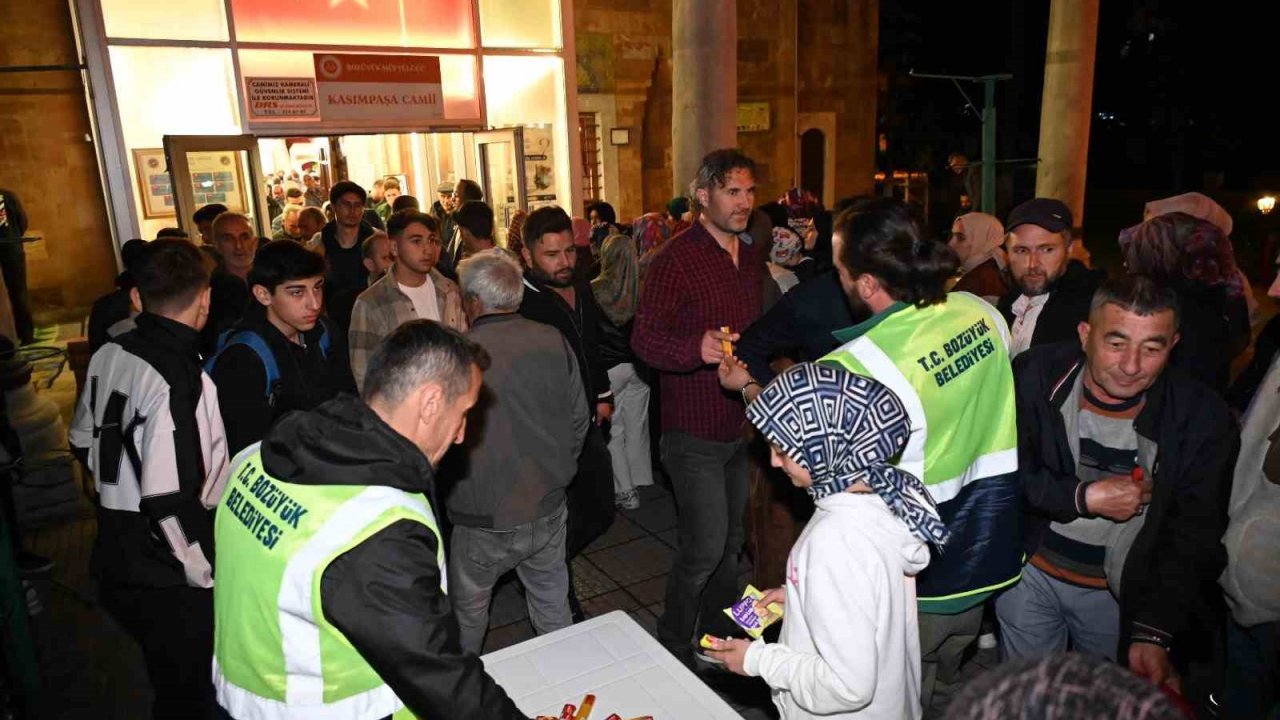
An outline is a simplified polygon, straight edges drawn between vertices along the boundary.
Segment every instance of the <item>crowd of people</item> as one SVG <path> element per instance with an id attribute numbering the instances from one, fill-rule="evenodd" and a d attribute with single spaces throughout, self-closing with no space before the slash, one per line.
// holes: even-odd
<path id="1" fill-rule="evenodd" d="M 974 212 L 956 218 L 948 243 L 929 238 L 912 207 L 890 198 L 848 198 L 829 210 L 800 188 L 757 207 L 755 162 L 728 148 L 706 155 L 687 195 L 624 226 L 608 203 L 591 203 L 581 219 L 553 206 L 515 214 L 505 248 L 495 246 L 494 215 L 476 182 L 442 185 L 428 213 L 391 177 L 363 186 L 270 178 L 275 239 L 256 238 L 250 218 L 210 205 L 194 214 L 201 237 L 127 242 L 117 291 L 95 304 L 90 324 L 94 352 L 71 432 L 71 445 L 95 477 L 99 527 L 92 565 L 104 606 L 141 645 L 155 694 L 154 717 L 387 718 L 406 708 L 419 717 L 524 718 L 480 663 L 494 587 L 507 572 L 519 576 L 535 632 L 549 633 L 582 620 L 571 562 L 655 481 L 654 446 L 678 504 L 678 541 L 656 634 L 660 643 L 691 670 L 711 667 L 763 678 L 784 717 L 918 718 L 995 611 L 1003 665 L 986 706 L 1011 708 L 1046 690 L 1029 677 L 1136 697 L 1153 717 L 1173 717 L 1173 698 L 1223 706 L 1225 717 L 1261 717 L 1274 706 L 1280 593 L 1273 561 L 1280 499 L 1274 474 L 1280 326 L 1264 329 L 1250 367 L 1231 385 L 1231 362 L 1250 345 L 1250 288 L 1233 261 L 1229 214 L 1197 194 L 1148 205 L 1146 218 L 1118 238 L 1127 272 L 1110 278 L 1072 258 L 1074 217 L 1060 200 L 1036 197 L 1000 219 Z M 737 600 L 753 463 L 808 493 L 813 517 L 795 526 L 781 584 L 758 602 L 786 607 L 776 640 L 750 639 L 723 611 Z"/>

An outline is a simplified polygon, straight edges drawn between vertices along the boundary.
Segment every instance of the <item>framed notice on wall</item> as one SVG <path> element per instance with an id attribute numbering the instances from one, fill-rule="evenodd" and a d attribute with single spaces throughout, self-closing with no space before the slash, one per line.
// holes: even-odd
<path id="1" fill-rule="evenodd" d="M 200 151 L 187 153 L 189 169 L 195 207 L 213 203 L 224 204 L 230 212 L 246 213 L 249 206 L 243 180 L 244 176 L 240 153 L 235 151 Z"/>
<path id="2" fill-rule="evenodd" d="M 150 219 L 176 216 L 173 191 L 163 150 L 158 148 L 133 149 L 134 164 L 142 205 L 144 218 Z"/>

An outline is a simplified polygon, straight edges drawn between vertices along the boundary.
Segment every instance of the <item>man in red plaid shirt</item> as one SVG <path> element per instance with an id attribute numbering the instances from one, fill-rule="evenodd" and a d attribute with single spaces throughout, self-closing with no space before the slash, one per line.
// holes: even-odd
<path id="1" fill-rule="evenodd" d="M 739 597 L 737 559 L 745 541 L 743 520 L 748 497 L 748 473 L 742 397 L 721 389 L 716 369 L 724 355 L 723 343 L 737 341 L 739 332 L 756 320 L 761 311 L 763 282 L 767 272 L 765 251 L 746 234 L 755 199 L 754 162 L 737 149 L 721 149 L 707 155 L 691 185 L 691 197 L 700 217 L 691 227 L 668 242 L 651 263 L 646 275 L 632 338 L 633 349 L 650 366 L 661 372 L 661 457 L 672 481 L 679 509 L 679 549 L 667 583 L 664 614 L 659 623 L 659 640 L 682 661 L 692 666 L 694 629 L 721 637 L 739 634 L 721 611 Z"/>

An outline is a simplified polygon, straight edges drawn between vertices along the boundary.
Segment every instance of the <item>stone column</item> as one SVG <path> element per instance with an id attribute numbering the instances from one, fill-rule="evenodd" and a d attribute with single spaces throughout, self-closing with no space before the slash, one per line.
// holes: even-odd
<path id="1" fill-rule="evenodd" d="M 674 195 L 684 195 L 704 155 L 711 150 L 736 146 L 737 62 L 737 17 L 736 0 L 673 0 L 672 21 L 672 64 L 673 86 L 672 157 Z"/>
<path id="2" fill-rule="evenodd" d="M 1099 7 L 1099 0 L 1051 0 L 1041 119 L 1036 190 L 1038 196 L 1059 198 L 1072 210 L 1077 228 L 1083 224 L 1084 203 Z"/>

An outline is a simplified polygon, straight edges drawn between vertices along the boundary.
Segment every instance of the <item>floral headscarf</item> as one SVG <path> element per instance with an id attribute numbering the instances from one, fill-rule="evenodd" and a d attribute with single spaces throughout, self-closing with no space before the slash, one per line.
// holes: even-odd
<path id="1" fill-rule="evenodd" d="M 777 200 L 786 209 L 788 218 L 792 219 L 799 218 L 806 218 L 811 219 L 824 208 L 821 202 L 812 192 L 797 187 L 789 190 Z"/>
<path id="2" fill-rule="evenodd" d="M 643 215 L 632 224 L 632 236 L 638 251 L 642 255 L 663 245 L 672 235 L 669 221 L 663 213 L 651 212 Z"/>
<path id="3" fill-rule="evenodd" d="M 591 243 L 592 226 L 586 219 L 579 217 L 575 217 L 571 219 L 574 245 L 578 247 L 588 247 Z"/>
<path id="4" fill-rule="evenodd" d="M 611 236 L 602 244 L 600 273 L 591 283 L 593 294 L 609 320 L 618 326 L 623 326 L 634 317 L 639 297 L 639 270 L 633 241 L 625 235 L 616 234 Z"/>
<path id="5" fill-rule="evenodd" d="M 522 250 L 523 246 L 522 233 L 524 224 L 530 214 L 524 210 L 516 210 L 512 217 L 508 228 L 507 241 L 507 249 L 516 255 L 517 258 L 522 258 Z"/>
<path id="6" fill-rule="evenodd" d="M 1229 297 L 1239 298 L 1244 294 L 1243 281 L 1236 265 L 1233 248 L 1221 228 L 1213 223 L 1182 212 L 1174 212 L 1154 217 L 1141 224 L 1121 231 L 1119 243 L 1129 273 L 1148 274 L 1158 282 L 1174 287 L 1198 286 L 1224 288 Z"/>
<path id="7" fill-rule="evenodd" d="M 779 374 L 747 408 L 746 417 L 774 447 L 810 472 L 812 484 L 807 490 L 815 500 L 843 491 L 859 481 L 867 483 L 916 537 L 942 547 L 950 536 L 929 493 L 918 478 L 890 464 L 890 459 L 901 453 L 910 433 L 910 422 L 906 410 L 896 395 L 881 383 L 837 367 L 815 363 L 800 363 Z"/>

